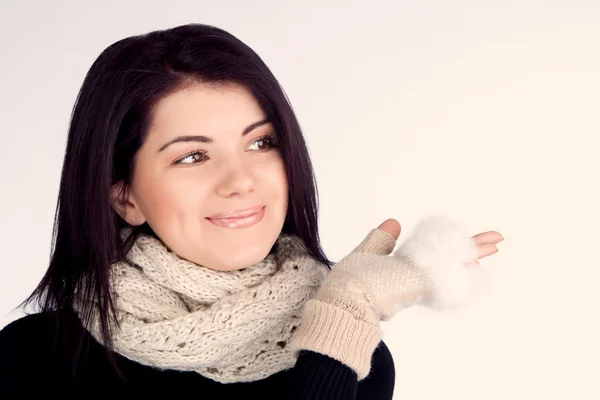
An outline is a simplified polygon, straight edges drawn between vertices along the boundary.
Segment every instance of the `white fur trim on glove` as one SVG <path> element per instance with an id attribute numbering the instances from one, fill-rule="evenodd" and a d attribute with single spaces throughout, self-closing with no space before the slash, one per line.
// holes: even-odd
<path id="1" fill-rule="evenodd" d="M 424 218 L 416 226 L 411 234 L 392 256 L 399 257 L 407 257 L 429 277 L 433 286 L 433 296 L 422 301 L 421 304 L 438 311 L 450 309 L 456 309 L 472 302 L 485 282 L 486 275 L 483 268 L 471 267 L 466 267 L 465 263 L 477 259 L 477 246 L 472 237 L 462 230 L 460 226 L 447 216 L 439 214 L 435 214 Z"/>

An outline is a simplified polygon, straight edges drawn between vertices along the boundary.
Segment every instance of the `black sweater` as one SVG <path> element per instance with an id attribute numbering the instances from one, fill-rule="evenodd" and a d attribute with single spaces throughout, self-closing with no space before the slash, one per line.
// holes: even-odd
<path id="1" fill-rule="evenodd" d="M 149 399 L 153 398 L 202 400 L 207 399 L 344 399 L 392 400 L 395 378 L 395 371 L 392 356 L 382 340 L 373 355 L 370 374 L 358 383 L 355 372 L 347 366 L 325 355 L 308 351 L 301 351 L 295 367 L 280 372 L 260 381 L 223 384 L 202 376 L 198 373 L 159 369 L 143 365 L 116 354 L 117 362 L 126 382 L 121 381 L 109 362 L 106 349 L 84 330 L 76 316 L 69 311 L 54 311 L 28 315 L 12 322 L 0 331 L 0 388 L 3 399 L 85 399 L 92 398 L 117 399 Z M 67 349 L 72 348 L 77 335 L 84 333 L 82 352 L 76 367 Z M 69 330 L 73 336 L 60 338 L 56 343 L 53 339 L 59 322 L 72 324 Z M 72 369 L 76 373 L 72 379 Z"/>

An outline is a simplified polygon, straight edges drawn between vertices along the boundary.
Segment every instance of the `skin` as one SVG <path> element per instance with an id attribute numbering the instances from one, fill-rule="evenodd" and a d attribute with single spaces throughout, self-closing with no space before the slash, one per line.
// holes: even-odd
<path id="1" fill-rule="evenodd" d="M 229 271 L 247 268 L 265 259 L 281 232 L 288 207 L 288 184 L 282 158 L 277 146 L 275 133 L 271 123 L 262 124 L 243 135 L 244 130 L 256 122 L 265 120 L 265 115 L 256 100 L 246 88 L 233 84 L 217 86 L 195 84 L 165 97 L 157 103 L 147 138 L 136 155 L 132 184 L 125 188 L 125 196 L 118 195 L 124 183 L 120 182 L 113 187 L 113 207 L 126 222 L 135 227 L 146 222 L 169 249 L 188 261 L 216 270 Z M 252 226 L 234 229 L 217 226 L 206 219 L 211 215 L 233 209 L 244 209 L 258 204 L 266 205 L 264 219 Z M 496 244 L 504 239 L 497 231 L 488 231 L 473 236 L 478 248 L 478 260 L 498 252 Z M 394 219 L 388 219 L 378 226 L 398 240 L 402 226 Z M 168 144 L 179 136 L 203 135 L 213 139 L 212 143 L 189 141 Z M 476 259 L 464 265 L 470 267 L 480 265 Z"/>
<path id="2" fill-rule="evenodd" d="M 496 231 L 487 231 L 475 235 L 472 237 L 477 245 L 478 254 L 477 259 L 469 262 L 464 265 L 467 267 L 480 267 L 481 265 L 477 260 L 492 255 L 499 251 L 496 245 L 504 239 L 500 233 Z M 398 239 L 401 231 L 401 227 L 398 221 L 394 219 L 388 219 L 380 224 L 378 228 L 392 235 L 396 241 Z"/>
<path id="3" fill-rule="evenodd" d="M 288 206 L 288 184 L 282 158 L 276 143 L 276 136 L 271 123 L 261 125 L 242 136 L 242 132 L 250 125 L 267 117 L 251 93 L 243 87 L 234 85 L 222 86 L 196 84 L 165 97 L 158 102 L 147 138 L 137 154 L 132 182 L 126 189 L 126 198 L 118 198 L 121 182 L 113 187 L 113 207 L 129 224 L 136 226 L 147 222 L 164 244 L 182 258 L 215 270 L 228 271 L 243 269 L 258 263 L 266 257 L 282 230 Z M 251 226 L 233 229 L 215 225 L 205 218 L 217 213 L 247 208 L 259 204 L 266 205 L 264 219 Z M 166 144 L 183 135 L 203 135 L 213 139 L 213 143 L 201 143 L 194 141 L 174 143 L 161 150 Z M 269 134 L 274 142 L 260 139 Z M 205 154 L 192 152 L 206 150 Z"/>

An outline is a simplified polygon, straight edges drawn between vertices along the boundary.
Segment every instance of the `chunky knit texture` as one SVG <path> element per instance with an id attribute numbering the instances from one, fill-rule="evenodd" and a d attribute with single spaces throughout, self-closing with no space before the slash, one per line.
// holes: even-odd
<path id="1" fill-rule="evenodd" d="M 438 310 L 461 307 L 472 297 L 472 281 L 465 263 L 476 258 L 476 244 L 453 221 L 443 216 L 432 216 L 421 221 L 403 245 L 390 257 L 396 243 L 392 236 L 378 229 L 372 230 L 362 243 L 330 271 L 311 257 L 299 238 L 281 233 L 271 254 L 254 266 L 239 271 L 215 271 L 179 258 L 158 240 L 148 236 L 140 236 L 123 262 L 113 265 L 111 277 L 121 329 L 113 329 L 114 351 L 139 363 L 165 369 L 192 371 L 222 383 L 256 381 L 294 366 L 300 350 L 309 350 L 330 356 L 355 370 L 360 381 L 370 373 L 372 354 L 383 336 L 379 321 L 391 319 L 399 310 L 419 303 Z M 96 313 L 86 326 L 94 337 L 101 342 Z"/>
<path id="2" fill-rule="evenodd" d="M 282 233 L 276 242 L 274 251 L 262 261 L 246 269 L 234 271 L 216 271 L 184 260 L 169 250 L 158 240 L 149 236 L 140 236 L 123 262 L 113 265 L 112 279 L 121 329 L 114 329 L 113 350 L 130 359 L 143 364 L 165 369 L 194 371 L 221 383 L 254 381 L 262 379 L 282 370 L 293 367 L 297 358 L 287 347 L 288 341 L 300 323 L 301 310 L 305 302 L 314 295 L 327 273 L 327 267 L 311 258 L 298 238 Z M 87 328 L 101 344 L 98 318 L 96 314 Z"/>
<path id="3" fill-rule="evenodd" d="M 392 256 L 388 256 L 395 248 L 395 240 L 391 235 L 378 229 L 373 229 L 358 247 L 333 267 L 315 296 L 307 302 L 298 334 L 293 337 L 290 347 L 295 351 L 306 349 L 325 354 L 350 366 L 356 371 L 360 381 L 370 373 L 371 361 L 370 356 L 383 336 L 379 328 L 379 322 L 391 319 L 398 311 L 414 305 L 426 306 L 438 311 L 457 309 L 473 301 L 480 292 L 474 291 L 483 281 L 482 268 L 467 268 L 465 263 L 477 259 L 477 246 L 473 239 L 465 233 L 457 223 L 443 215 L 432 215 L 421 220 L 407 239 Z"/>

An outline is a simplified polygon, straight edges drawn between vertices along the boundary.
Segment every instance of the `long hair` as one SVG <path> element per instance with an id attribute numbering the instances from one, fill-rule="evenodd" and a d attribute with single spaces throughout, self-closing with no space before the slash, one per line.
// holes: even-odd
<path id="1" fill-rule="evenodd" d="M 121 180 L 126 188 L 131 182 L 135 155 L 145 140 L 156 103 L 163 97 L 194 83 L 214 85 L 233 83 L 243 85 L 251 91 L 275 129 L 289 184 L 288 212 L 282 230 L 300 237 L 312 257 L 330 268 L 332 264 L 322 251 L 318 231 L 318 194 L 312 166 L 301 129 L 288 98 L 275 77 L 259 56 L 243 42 L 224 30 L 204 24 L 190 24 L 168 29 L 122 39 L 106 48 L 95 61 L 86 75 L 72 111 L 55 216 L 49 267 L 35 290 L 20 306 L 36 303 L 41 311 L 58 310 L 74 311 L 74 300 L 77 292 L 78 313 L 88 319 L 94 307 L 98 307 L 102 338 L 107 347 L 111 347 L 111 323 L 116 320 L 114 304 L 109 287 L 109 266 L 123 258 L 140 233 L 153 234 L 147 223 L 134 228 L 128 240 L 121 240 L 120 231 L 126 224 L 115 212 L 111 204 L 111 187 Z M 76 359 L 80 353 L 82 341 L 76 340 Z M 56 334 L 64 338 L 69 332 L 63 331 Z M 116 368 L 115 358 L 109 353 L 112 362 Z M 68 324 L 62 324 L 61 329 L 68 330 Z M 75 338 L 82 339 L 83 331 Z"/>

